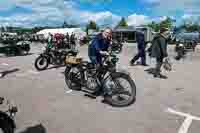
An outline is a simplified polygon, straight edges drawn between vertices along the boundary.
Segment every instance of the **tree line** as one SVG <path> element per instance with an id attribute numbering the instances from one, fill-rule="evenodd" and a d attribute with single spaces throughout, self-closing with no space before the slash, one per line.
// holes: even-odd
<path id="1" fill-rule="evenodd" d="M 156 22 L 154 21 L 148 24 L 144 25 L 145 26 L 152 28 L 155 32 L 158 32 L 161 26 L 163 26 L 167 28 L 172 29 L 172 28 L 176 31 L 182 30 L 183 29 L 188 32 L 200 32 L 200 24 L 196 23 L 188 23 L 184 22 L 184 24 L 183 24 L 178 27 L 173 27 L 174 21 L 169 17 L 166 18 L 166 19 L 160 22 Z M 40 26 L 31 28 L 13 27 L 9 26 L 5 27 L 1 27 L 0 30 L 3 32 L 14 32 L 20 34 L 29 33 L 33 34 L 39 32 L 41 30 L 45 29 L 62 28 L 75 28 L 80 27 L 80 25 L 74 24 L 69 24 L 65 20 L 61 26 Z M 89 21 L 85 28 L 87 33 L 91 29 L 97 31 L 99 31 L 100 27 L 96 22 L 91 20 L 92 21 Z M 116 26 L 115 28 L 120 27 L 128 27 L 127 21 L 126 21 L 125 17 L 122 17 L 122 18 Z"/>

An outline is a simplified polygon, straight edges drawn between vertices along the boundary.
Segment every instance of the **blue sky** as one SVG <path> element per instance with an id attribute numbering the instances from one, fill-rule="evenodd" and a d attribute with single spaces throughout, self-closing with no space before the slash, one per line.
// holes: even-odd
<path id="1" fill-rule="evenodd" d="M 122 17 L 126 17 L 129 25 L 139 25 L 149 23 L 152 21 L 160 21 L 164 19 L 168 16 L 175 18 L 177 21 L 177 25 L 184 21 L 193 22 L 200 22 L 200 0 L 44 0 L 46 1 L 38 0 L 0 0 L 0 25 L 22 26 L 26 27 L 27 26 L 31 27 L 41 25 L 58 25 L 62 24 L 64 20 L 70 23 L 74 23 L 84 25 L 90 20 L 94 20 L 100 25 L 109 25 L 113 26 L 117 24 Z"/>

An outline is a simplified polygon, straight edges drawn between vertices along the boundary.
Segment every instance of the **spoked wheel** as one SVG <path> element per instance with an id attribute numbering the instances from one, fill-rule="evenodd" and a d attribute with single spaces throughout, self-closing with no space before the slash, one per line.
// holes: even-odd
<path id="1" fill-rule="evenodd" d="M 48 67 L 49 63 L 47 58 L 45 57 L 39 56 L 35 61 L 35 68 L 40 71 L 43 70 L 44 70 Z"/>
<path id="2" fill-rule="evenodd" d="M 0 121 L 1 125 L 0 126 L 0 133 L 14 133 L 15 128 L 14 128 L 10 122 L 11 121 L 4 120 L 4 119 Z"/>
<path id="3" fill-rule="evenodd" d="M 105 86 L 103 87 L 108 87 L 107 90 L 111 90 L 111 94 L 105 97 L 105 100 L 111 105 L 117 107 L 123 107 L 128 106 L 134 103 L 134 102 L 136 98 L 136 87 L 134 82 L 129 75 L 123 73 L 117 72 L 118 73 L 113 73 L 111 77 L 107 82 L 108 84 Z"/>
<path id="4" fill-rule="evenodd" d="M 14 129 L 9 125 L 7 125 L 7 127 L 0 128 L 0 133 L 14 133 Z"/>
<path id="5" fill-rule="evenodd" d="M 65 70 L 65 81 L 66 83 L 69 88 L 69 89 L 76 90 L 81 90 L 81 85 L 82 84 L 78 84 L 78 82 L 80 83 L 81 81 L 81 74 L 77 67 L 69 67 L 67 66 Z"/>

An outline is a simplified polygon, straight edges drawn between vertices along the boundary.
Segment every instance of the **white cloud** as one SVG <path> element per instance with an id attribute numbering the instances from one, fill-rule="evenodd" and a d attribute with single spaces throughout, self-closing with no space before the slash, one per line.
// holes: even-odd
<path id="1" fill-rule="evenodd" d="M 97 24 L 102 25 L 111 25 L 111 26 L 115 25 L 120 21 L 121 17 L 113 14 L 111 12 L 107 11 L 103 12 L 99 12 L 97 13 L 89 12 L 79 12 L 80 16 L 80 20 L 81 19 L 83 23 L 86 23 L 91 20 L 95 21 Z"/>
<path id="2" fill-rule="evenodd" d="M 128 16 L 128 17 L 127 21 L 128 25 L 138 26 L 141 25 L 146 24 L 152 21 L 150 17 L 143 15 L 131 14 L 133 15 Z"/>
<path id="3" fill-rule="evenodd" d="M 10 16 L 6 17 L 0 17 L 0 24 L 7 24 L 21 26 L 32 26 L 36 24 L 47 25 L 45 24 L 50 24 L 54 25 L 58 24 L 62 24 L 64 20 L 70 21 L 71 23 L 82 24 L 86 24 L 89 20 L 93 20 L 97 22 L 100 25 L 108 24 L 112 25 L 119 21 L 120 20 L 120 16 L 115 15 L 110 12 L 107 11 L 103 12 L 96 12 L 82 11 L 78 9 L 76 3 L 71 0 L 67 1 L 61 0 L 48 0 L 44 1 L 38 0 L 12 0 L 14 1 L 8 0 L 7 3 L 4 0 L 1 4 L 10 4 L 10 8 L 6 10 L 9 10 L 15 6 L 26 8 L 32 11 L 32 13 L 14 13 Z M 4 9 L 2 8 L 0 7 L 0 9 Z"/>
<path id="4" fill-rule="evenodd" d="M 160 15 L 170 15 L 175 14 L 178 12 L 176 11 L 181 12 L 182 12 L 186 14 L 200 14 L 200 1 L 198 0 L 142 0 L 145 4 L 149 5 L 155 14 Z"/>
<path id="5" fill-rule="evenodd" d="M 137 14 L 133 14 L 129 16 L 128 15 L 127 23 L 128 21 L 128 25 L 138 26 L 143 25 L 149 24 L 150 23 L 154 21 L 154 22 L 158 23 L 167 19 L 167 16 L 152 17 L 147 16 L 140 14 L 141 15 Z M 173 15 L 172 17 L 171 15 L 170 18 L 174 19 Z"/>
<path id="6" fill-rule="evenodd" d="M 200 15 L 184 14 L 181 19 L 184 21 L 182 22 L 191 23 L 196 23 L 200 24 Z"/>

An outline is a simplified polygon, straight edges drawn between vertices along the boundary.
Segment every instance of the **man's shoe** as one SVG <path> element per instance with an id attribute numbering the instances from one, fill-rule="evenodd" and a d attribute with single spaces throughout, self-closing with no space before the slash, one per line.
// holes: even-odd
<path id="1" fill-rule="evenodd" d="M 130 66 L 134 66 L 136 65 L 132 62 L 130 62 Z"/>
<path id="2" fill-rule="evenodd" d="M 154 74 L 154 77 L 157 78 L 163 79 L 167 79 L 167 77 L 161 74 Z"/>
<path id="3" fill-rule="evenodd" d="M 167 79 L 167 76 L 160 74 L 160 78 L 163 79 Z"/>

